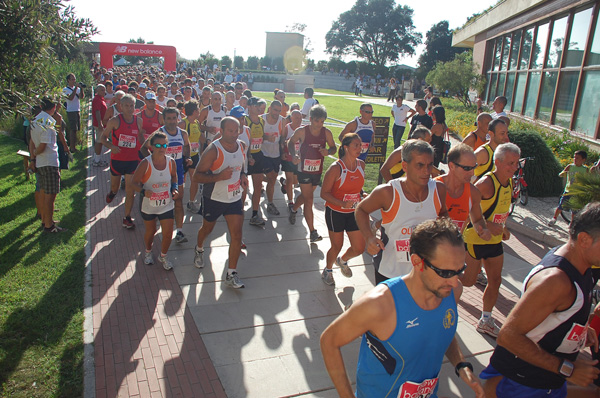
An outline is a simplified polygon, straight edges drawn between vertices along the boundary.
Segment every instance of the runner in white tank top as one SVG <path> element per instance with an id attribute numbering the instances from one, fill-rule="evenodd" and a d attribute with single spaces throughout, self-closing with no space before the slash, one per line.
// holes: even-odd
<path id="1" fill-rule="evenodd" d="M 280 215 L 279 211 L 273 202 L 275 184 L 280 167 L 281 161 L 281 147 L 285 143 L 283 136 L 284 119 L 280 115 L 282 108 L 281 102 L 275 99 L 271 104 L 267 113 L 261 116 L 264 121 L 264 138 L 261 149 L 265 157 L 263 160 L 264 167 L 264 171 L 267 177 L 267 182 L 266 191 L 268 204 L 267 205 L 267 213 L 274 215 Z"/>
<path id="2" fill-rule="evenodd" d="M 220 137 L 220 123 L 226 115 L 225 109 L 222 105 L 221 94 L 217 92 L 211 94 L 211 104 L 203 109 L 202 110 L 198 119 L 201 125 L 201 130 L 205 133 L 207 141 L 206 146 Z"/>

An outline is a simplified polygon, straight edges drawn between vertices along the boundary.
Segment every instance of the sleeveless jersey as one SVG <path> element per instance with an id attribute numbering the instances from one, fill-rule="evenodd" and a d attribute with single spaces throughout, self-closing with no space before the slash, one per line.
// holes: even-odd
<path id="1" fill-rule="evenodd" d="M 247 126 L 242 126 L 243 130 L 238 137 L 238 140 L 244 142 L 246 150 L 250 145 L 250 128 Z"/>
<path id="2" fill-rule="evenodd" d="M 210 169 L 210 174 L 217 174 L 228 167 L 232 167 L 233 171 L 231 178 L 211 183 L 204 183 L 203 191 L 203 196 L 216 201 L 226 203 L 232 203 L 241 199 L 243 190 L 240 183 L 240 173 L 246 169 L 245 155 L 245 150 L 243 150 L 241 141 L 237 140 L 237 149 L 233 152 L 228 152 L 222 145 L 219 139 L 213 142 L 217 152 L 217 157 Z"/>
<path id="3" fill-rule="evenodd" d="M 491 198 L 487 199 L 482 198 L 481 205 L 484 219 L 488 221 L 500 224 L 505 224 L 509 214 L 513 187 L 512 177 L 507 186 L 502 186 L 494 173 L 488 173 L 492 180 L 494 185 L 494 194 Z M 463 234 L 465 243 L 482 245 L 489 244 L 494 244 L 502 242 L 502 234 L 497 235 L 493 235 L 489 241 L 484 240 L 478 236 L 470 222 Z"/>
<path id="4" fill-rule="evenodd" d="M 210 104 L 208 107 L 208 113 L 206 121 L 206 127 L 214 127 L 217 129 L 215 133 L 206 132 L 207 145 L 214 140 L 217 134 L 220 133 L 221 129 L 220 127 L 221 121 L 226 115 L 225 109 L 222 105 L 221 108 L 218 112 L 213 109 Z"/>
<path id="5" fill-rule="evenodd" d="M 541 261 L 539 265 L 533 268 L 523 282 L 524 290 L 530 278 L 541 270 L 554 267 L 559 268 L 569 277 L 576 290 L 576 298 L 568 309 L 558 312 L 551 313 L 544 321 L 527 333 L 527 337 L 551 354 L 574 362 L 579 352 L 586 344 L 588 319 L 591 305 L 591 294 L 594 284 L 591 268 L 582 275 L 566 258 L 554 254 L 557 248 L 553 248 Z M 565 383 L 565 379 L 557 374 L 530 364 L 514 355 L 499 344 L 494 351 L 490 361 L 491 365 L 499 372 L 510 379 L 529 387 L 543 389 L 558 389 Z"/>
<path id="6" fill-rule="evenodd" d="M 132 123 L 127 123 L 122 114 L 118 114 L 119 122 L 119 127 L 112 132 L 112 144 L 119 147 L 120 151 L 119 153 L 112 153 L 112 150 L 110 156 L 112 160 L 127 161 L 139 161 L 138 152 L 142 144 L 138 140 L 138 131 L 137 116 L 132 116 Z"/>
<path id="7" fill-rule="evenodd" d="M 171 189 L 171 169 L 172 165 L 170 157 L 167 157 L 167 164 L 164 170 L 159 170 L 154 166 L 151 154 L 145 158 L 148 163 L 148 167 L 142 178 L 143 189 L 147 191 L 152 191 L 151 198 L 143 196 L 141 210 L 145 214 L 162 214 L 175 208 L 172 198 Z"/>
<path id="8" fill-rule="evenodd" d="M 155 109 L 153 117 L 147 117 L 145 111 L 142 111 L 139 116 L 142 120 L 142 126 L 145 131 L 144 138 L 146 139 L 154 132 L 160 128 L 159 119 L 159 111 Z"/>
<path id="9" fill-rule="evenodd" d="M 434 310 L 424 310 L 414 300 L 402 278 L 396 278 L 382 282 L 389 288 L 394 300 L 396 312 L 396 327 L 390 338 L 382 341 L 368 332 L 363 335 L 359 352 L 356 381 L 357 385 L 356 397 L 361 398 L 384 397 L 394 398 L 417 397 L 436 397 L 439 374 L 445 354 L 455 335 L 457 326 L 457 307 L 454 293 L 443 299 Z"/>
<path id="10" fill-rule="evenodd" d="M 286 137 L 285 139 L 286 143 L 284 147 L 283 151 L 285 158 L 284 160 L 288 161 L 292 161 L 291 155 L 288 148 L 287 143 L 291 138 L 295 132 L 295 131 L 296 130 L 291 127 L 291 123 L 287 124 L 284 130 L 285 130 Z M 295 153 L 299 155 L 300 146 L 300 142 L 296 142 L 295 145 Z"/>
<path id="11" fill-rule="evenodd" d="M 402 162 L 399 162 L 391 168 L 390 171 L 392 178 L 397 178 L 402 177 L 405 173 L 402 166 Z"/>
<path id="12" fill-rule="evenodd" d="M 364 161 L 368 153 L 369 148 L 374 132 L 373 121 L 370 121 L 369 124 L 364 124 L 360 122 L 360 118 L 356 117 L 355 119 L 357 126 L 355 133 L 358 134 L 362 141 L 361 148 L 361 153 L 358 158 Z"/>
<path id="13" fill-rule="evenodd" d="M 469 133 L 466 138 L 467 138 L 472 135 L 476 136 L 475 137 L 475 141 L 474 145 L 473 150 L 475 150 L 486 143 L 487 142 L 483 140 L 474 132 Z"/>
<path id="14" fill-rule="evenodd" d="M 201 136 L 202 132 L 201 132 L 199 123 L 195 120 L 193 123 L 189 121 L 187 117 L 183 120 L 185 123 L 185 128 L 188 134 L 189 138 L 191 152 L 191 156 L 199 154 L 200 149 L 200 145 L 199 140 Z"/>
<path id="15" fill-rule="evenodd" d="M 178 169 L 178 173 L 183 172 L 183 150 L 184 142 L 183 138 L 182 131 L 178 126 L 177 131 L 175 135 L 171 135 L 164 126 L 160 129 L 168 136 L 168 146 L 166 154 L 175 160 Z"/>
<path id="16" fill-rule="evenodd" d="M 408 274 L 413 268 L 410 258 L 409 247 L 409 241 L 412 229 L 424 221 L 436 219 L 441 208 L 441 203 L 435 180 L 428 180 L 428 194 L 424 201 L 419 203 L 411 202 L 406 198 L 401 185 L 401 179 L 394 179 L 387 183 L 394 189 L 394 197 L 389 209 L 382 210 L 381 237 L 386 249 L 382 250 L 374 256 L 374 264 L 379 266 L 377 271 L 388 278 L 392 278 Z"/>
<path id="17" fill-rule="evenodd" d="M 484 175 L 489 172 L 493 172 L 495 168 L 494 166 L 493 157 L 494 152 L 490 147 L 489 143 L 482 145 L 488 153 L 488 161 L 485 163 L 477 166 L 474 170 L 474 174 L 477 180 Z"/>
<path id="18" fill-rule="evenodd" d="M 320 149 L 324 149 L 326 146 L 326 129 L 323 127 L 320 131 L 318 136 L 314 136 L 311 132 L 310 126 L 305 126 L 305 137 L 300 146 L 300 171 L 309 174 L 322 174 L 324 156 L 320 153 Z"/>
<path id="19" fill-rule="evenodd" d="M 466 221 L 469 216 L 470 211 L 472 207 L 471 192 L 471 184 L 465 183 L 463 187 L 463 192 L 461 196 L 457 198 L 451 197 L 447 190 L 445 201 L 449 216 L 458 227 L 460 231 L 463 231 Z M 442 176 L 435 177 L 436 181 L 444 182 Z"/>
<path id="20" fill-rule="evenodd" d="M 353 213 L 356 206 L 361 198 L 360 193 L 364 185 L 364 172 L 363 165 L 358 160 L 355 170 L 351 171 L 347 168 L 343 161 L 340 159 L 335 162 L 341 169 L 340 177 L 335 181 L 331 192 L 334 198 L 344 201 L 350 201 L 354 202 L 354 206 L 351 208 L 343 208 L 327 201 L 326 206 L 338 212 L 345 213 Z"/>
<path id="21" fill-rule="evenodd" d="M 249 116 L 246 116 L 246 123 L 250 130 L 250 153 L 253 154 L 260 152 L 262 148 L 264 135 L 264 120 L 259 117 L 259 123 L 253 123 Z"/>
<path id="22" fill-rule="evenodd" d="M 283 118 L 279 115 L 277 122 L 274 124 L 269 124 L 267 118 L 267 113 L 261 116 L 264 122 L 264 138 L 261 149 L 263 153 L 266 157 L 275 158 L 279 158 L 281 155 L 280 143 L 280 139 L 282 134 L 283 126 Z M 267 136 L 271 137 L 275 135 L 275 142 L 272 142 L 267 139 Z"/>

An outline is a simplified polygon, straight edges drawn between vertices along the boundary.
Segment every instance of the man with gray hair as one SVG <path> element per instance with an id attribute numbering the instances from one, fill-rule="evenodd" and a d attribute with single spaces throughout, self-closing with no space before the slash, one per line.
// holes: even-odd
<path id="1" fill-rule="evenodd" d="M 392 278 L 408 274 L 412 268 L 409 250 L 409 241 L 414 227 L 424 221 L 434 219 L 440 216 L 447 216 L 448 212 L 445 205 L 446 191 L 444 184 L 431 179 L 434 151 L 430 144 L 424 141 L 411 139 L 402 144 L 402 167 L 405 172 L 405 176 L 388 182 L 375 188 L 372 193 L 359 203 L 355 212 L 356 222 L 366 241 L 368 253 L 374 256 L 375 276 L 376 283 Z M 382 216 L 381 227 L 381 239 L 377 238 L 370 225 L 369 214 L 380 210 Z"/>
<path id="2" fill-rule="evenodd" d="M 513 187 L 512 178 L 517 169 L 520 155 L 520 150 L 518 146 L 512 143 L 505 143 L 497 146 L 493 154 L 495 170 L 484 175 L 477 182 L 475 186 L 481 193 L 481 208 L 487 227 L 491 234 L 491 239 L 487 240 L 483 239 L 471 223 L 464 232 L 464 238 L 467 250 L 466 261 L 467 269 L 462 280 L 464 286 L 473 286 L 483 263 L 488 280 L 483 296 L 483 311 L 477 327 L 478 332 L 487 334 L 496 338 L 500 328 L 495 324 L 491 314 L 498 297 L 501 280 L 501 274 L 503 266 L 503 240 L 509 239 L 510 234 L 505 225 L 509 214 Z"/>

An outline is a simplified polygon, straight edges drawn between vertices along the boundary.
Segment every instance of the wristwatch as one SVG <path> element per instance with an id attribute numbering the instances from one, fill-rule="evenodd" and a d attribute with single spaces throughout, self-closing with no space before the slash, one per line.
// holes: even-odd
<path id="1" fill-rule="evenodd" d="M 455 370 L 456 375 L 460 377 L 459 371 L 463 368 L 469 368 L 473 373 L 473 367 L 471 363 L 469 362 L 460 362 L 456 365 Z"/>
<path id="2" fill-rule="evenodd" d="M 574 364 L 571 362 L 565 359 L 563 359 L 560 364 L 558 371 L 559 374 L 564 377 L 567 378 L 571 377 L 574 370 Z"/>

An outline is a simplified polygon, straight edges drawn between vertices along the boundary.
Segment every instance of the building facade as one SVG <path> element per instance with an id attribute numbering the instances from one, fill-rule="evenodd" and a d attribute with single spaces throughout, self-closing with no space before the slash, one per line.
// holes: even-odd
<path id="1" fill-rule="evenodd" d="M 455 32 L 453 36 L 453 46 L 473 48 L 473 56 L 487 80 L 486 90 L 482 94 L 485 101 L 491 103 L 496 96 L 504 95 L 509 100 L 505 111 L 572 131 L 577 136 L 600 143 L 600 24 L 598 16 L 600 9 L 600 1 L 538 0 L 505 0 Z"/>

